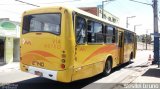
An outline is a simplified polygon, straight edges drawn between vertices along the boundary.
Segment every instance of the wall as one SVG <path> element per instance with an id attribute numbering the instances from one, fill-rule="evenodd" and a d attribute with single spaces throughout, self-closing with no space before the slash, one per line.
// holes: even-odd
<path id="1" fill-rule="evenodd" d="M 119 24 L 119 18 L 110 13 L 105 10 L 103 10 L 103 19 L 105 19 L 109 21 L 114 23 Z M 102 17 L 102 8 L 100 7 L 98 7 L 98 16 L 101 17 Z"/>
<path id="2" fill-rule="evenodd" d="M 98 15 L 97 11 L 97 7 L 80 7 L 82 8 L 78 8 L 82 10 L 90 13 L 97 16 Z"/>
<path id="3" fill-rule="evenodd" d="M 17 61 L 15 62 L 19 61 L 19 45 L 20 31 L 20 27 L 19 22 L 10 21 L 9 19 L 0 19 L 0 38 L 2 38 L 0 39 L 5 38 L 4 49 L 4 63 L 10 63 L 14 61 Z"/>
<path id="4" fill-rule="evenodd" d="M 19 44 L 20 40 L 21 39 L 17 38 L 12 41 L 14 41 L 13 50 L 13 60 L 14 62 L 18 62 L 20 59 L 20 45 Z"/>
<path id="5" fill-rule="evenodd" d="M 80 7 L 79 9 L 83 10 L 84 11 L 88 12 L 99 17 L 102 17 L 102 7 L 100 6 L 96 6 L 98 7 Z M 119 18 L 108 12 L 104 10 L 103 11 L 103 19 L 105 19 L 116 24 L 119 24 Z"/>
<path id="6" fill-rule="evenodd" d="M 7 63 L 9 63 L 13 62 L 13 38 L 11 37 L 6 37 L 5 44 L 5 56 L 4 54 L 5 58 L 5 62 Z"/>

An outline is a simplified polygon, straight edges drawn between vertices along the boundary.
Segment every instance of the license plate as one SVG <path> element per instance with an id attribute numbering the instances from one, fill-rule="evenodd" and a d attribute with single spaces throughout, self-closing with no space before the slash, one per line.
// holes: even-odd
<path id="1" fill-rule="evenodd" d="M 43 76 L 43 73 L 38 71 L 35 71 L 35 75 L 42 76 Z"/>

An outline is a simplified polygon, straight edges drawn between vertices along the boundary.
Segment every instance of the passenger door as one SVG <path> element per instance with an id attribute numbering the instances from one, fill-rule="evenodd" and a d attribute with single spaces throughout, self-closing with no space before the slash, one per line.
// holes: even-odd
<path id="1" fill-rule="evenodd" d="M 118 40 L 119 53 L 119 64 L 122 64 L 124 61 L 124 32 L 119 30 L 118 33 L 119 42 Z"/>

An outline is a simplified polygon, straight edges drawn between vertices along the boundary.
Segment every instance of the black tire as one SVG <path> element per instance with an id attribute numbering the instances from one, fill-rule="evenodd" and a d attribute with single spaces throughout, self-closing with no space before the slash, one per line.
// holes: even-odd
<path id="1" fill-rule="evenodd" d="M 129 64 L 132 63 L 133 57 L 133 53 L 130 54 Z"/>
<path id="2" fill-rule="evenodd" d="M 111 60 L 107 60 L 105 64 L 105 67 L 103 71 L 103 75 L 106 76 L 110 74 L 112 69 L 112 64 Z"/>

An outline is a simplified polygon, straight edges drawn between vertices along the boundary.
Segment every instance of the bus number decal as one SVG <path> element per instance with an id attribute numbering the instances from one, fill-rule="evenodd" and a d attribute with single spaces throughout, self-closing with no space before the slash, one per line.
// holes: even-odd
<path id="1" fill-rule="evenodd" d="M 51 42 L 53 43 L 45 44 L 44 46 L 45 48 L 49 48 L 50 50 L 50 48 L 61 49 L 61 43 L 59 39 L 56 39 Z"/>
<path id="2" fill-rule="evenodd" d="M 79 51 L 86 51 L 86 48 L 82 47 L 80 47 Z"/>
<path id="3" fill-rule="evenodd" d="M 61 45 L 53 44 L 45 44 L 44 46 L 45 48 L 49 48 L 50 50 L 50 48 L 61 49 Z"/>
<path id="4" fill-rule="evenodd" d="M 23 39 L 22 42 L 22 44 L 26 45 L 24 44 L 28 45 L 31 45 L 31 41 Z"/>
<path id="5" fill-rule="evenodd" d="M 44 63 L 42 62 L 37 61 L 33 61 L 32 64 L 33 65 L 37 66 L 44 67 Z"/>

